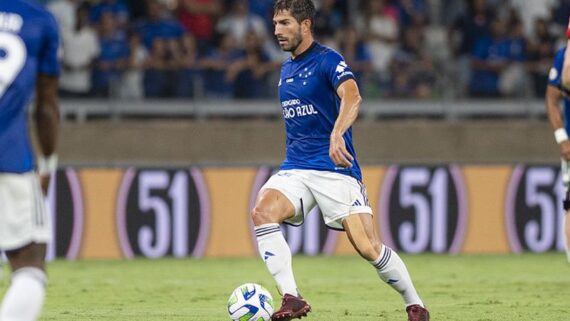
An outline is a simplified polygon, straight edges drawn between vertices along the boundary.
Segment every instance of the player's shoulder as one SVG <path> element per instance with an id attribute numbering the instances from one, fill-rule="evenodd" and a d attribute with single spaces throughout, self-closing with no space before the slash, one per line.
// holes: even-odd
<path id="1" fill-rule="evenodd" d="M 11 0 L 4 5 L 6 6 L 0 6 L 0 11 L 3 7 L 9 10 L 9 11 L 13 11 L 27 18 L 49 18 L 53 15 L 45 8 L 37 2 L 33 0 Z"/>
<path id="2" fill-rule="evenodd" d="M 329 70 L 338 68 L 339 65 L 346 68 L 347 66 L 344 57 L 339 52 L 332 48 L 324 45 L 320 45 L 316 48 L 318 57 L 320 61 L 319 65 L 321 70 Z"/>
<path id="3" fill-rule="evenodd" d="M 29 23 L 24 23 L 24 29 L 25 25 L 34 26 L 34 30 L 37 30 L 41 32 L 56 33 L 58 32 L 58 26 L 55 18 L 51 12 L 34 0 L 11 0 L 3 5 L 0 4 L 0 11 L 6 11 L 18 15 L 24 22 L 28 21 Z"/>
<path id="4" fill-rule="evenodd" d="M 555 59 L 563 58 L 565 54 L 566 48 L 567 47 L 563 47 L 559 49 L 558 49 L 555 55 Z"/>
<path id="5" fill-rule="evenodd" d="M 343 60 L 343 56 L 336 50 L 328 46 L 320 44 L 321 43 L 316 43 L 315 48 L 316 53 L 319 55 L 324 59 L 338 58 L 342 58 Z"/>

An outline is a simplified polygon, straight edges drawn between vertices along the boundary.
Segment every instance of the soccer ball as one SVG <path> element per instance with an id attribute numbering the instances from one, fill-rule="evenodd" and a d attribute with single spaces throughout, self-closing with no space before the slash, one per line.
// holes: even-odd
<path id="1" fill-rule="evenodd" d="M 253 283 L 246 283 L 238 287 L 233 291 L 228 300 L 228 312 L 231 319 L 235 321 L 269 321 L 274 310 L 273 307 L 273 299 L 269 291 L 260 285 Z"/>

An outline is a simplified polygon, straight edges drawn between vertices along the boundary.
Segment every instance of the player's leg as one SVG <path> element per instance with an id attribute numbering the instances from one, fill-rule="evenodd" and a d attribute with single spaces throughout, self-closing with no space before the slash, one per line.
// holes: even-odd
<path id="1" fill-rule="evenodd" d="M 305 316 L 311 309 L 310 305 L 299 295 L 292 268 L 292 256 L 291 251 L 280 229 L 279 224 L 287 219 L 289 223 L 302 224 L 306 210 L 312 208 L 314 201 L 307 188 L 290 172 L 286 174 L 281 172 L 272 176 L 259 193 L 252 215 L 260 254 L 274 278 L 283 297 L 281 308 L 272 314 L 272 320 L 288 320 Z"/>
<path id="2" fill-rule="evenodd" d="M 564 228 L 564 248 L 566 251 L 566 258 L 568 261 L 569 264 L 570 262 L 570 218 L 568 218 L 568 215 L 570 215 L 570 210 L 565 208 L 564 216 L 563 220 Z"/>
<path id="3" fill-rule="evenodd" d="M 564 236 L 565 234 L 564 240 L 565 250 L 567 257 L 568 262 L 570 262 L 570 220 L 568 216 L 570 212 L 570 170 L 568 162 L 564 159 L 561 159 L 561 168 L 562 178 L 565 194 L 565 198 L 563 202 L 564 215 L 563 220 Z"/>
<path id="4" fill-rule="evenodd" d="M 417 293 L 407 269 L 404 263 L 395 251 L 384 245 L 377 238 L 371 215 L 367 213 L 350 215 L 343 220 L 343 226 L 351 243 L 359 254 L 373 265 L 381 279 L 388 284 L 400 294 L 404 300 L 409 317 L 409 320 L 429 320 L 429 312 L 425 310 L 424 305 Z"/>
<path id="5" fill-rule="evenodd" d="M 413 285 L 406 266 L 396 252 L 381 243 L 376 236 L 374 229 L 371 215 L 367 214 L 354 214 L 347 217 L 343 220 L 343 225 L 350 241 L 358 253 L 375 267 L 381 279 L 390 285 L 402 295 L 406 305 L 418 304 L 423 306 L 423 303 L 419 297 Z"/>
<path id="6" fill-rule="evenodd" d="M 5 251 L 12 270 L 11 284 L 4 297 L 0 311 L 0 321 L 33 321 L 38 319 L 44 301 L 47 278 L 45 272 L 45 266 L 44 259 L 46 252 L 46 245 L 33 243 L 17 250 Z"/>
<path id="7" fill-rule="evenodd" d="M 38 319 L 42 307 L 45 295 L 45 287 L 47 279 L 45 272 L 45 261 L 46 247 L 45 242 L 49 241 L 51 234 L 51 229 L 43 201 L 43 196 L 36 176 L 32 173 L 18 175 L 0 175 L 0 248 L 4 249 L 12 270 L 11 282 L 0 307 L 0 321 L 33 321 Z"/>
<path id="8" fill-rule="evenodd" d="M 295 210 L 293 204 L 280 192 L 274 189 L 270 189 L 266 188 L 261 190 L 257 198 L 255 206 L 251 213 L 257 239 L 259 252 L 269 271 L 273 276 L 282 294 L 288 293 L 297 297 L 297 286 L 293 275 L 292 266 L 292 256 L 291 251 L 280 229 L 279 224 L 288 218 L 293 216 Z"/>

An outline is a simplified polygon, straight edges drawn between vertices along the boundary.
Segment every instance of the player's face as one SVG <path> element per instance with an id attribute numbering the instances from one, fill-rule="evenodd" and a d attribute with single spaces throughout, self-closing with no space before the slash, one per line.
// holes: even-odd
<path id="1" fill-rule="evenodd" d="M 275 31 L 274 33 L 278 41 L 281 48 L 285 51 L 294 52 L 302 41 L 303 39 L 302 25 L 287 11 L 279 11 L 274 15 L 273 22 L 275 27 Z"/>

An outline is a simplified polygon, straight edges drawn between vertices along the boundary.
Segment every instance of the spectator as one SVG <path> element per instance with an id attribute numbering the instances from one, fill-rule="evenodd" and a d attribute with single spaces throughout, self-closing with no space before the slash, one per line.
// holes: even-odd
<path id="1" fill-rule="evenodd" d="M 226 80 L 235 83 L 235 89 L 234 98 L 247 98 L 247 99 L 269 97 L 268 93 L 269 89 L 267 85 L 268 74 L 272 71 L 273 66 L 268 55 L 264 51 L 259 37 L 254 33 L 248 33 L 246 40 L 245 53 L 244 57 L 239 60 L 234 62 L 228 69 L 226 76 Z"/>
<path id="2" fill-rule="evenodd" d="M 555 28 L 561 30 L 566 30 L 568 23 L 568 13 L 570 13 L 570 0 L 558 0 L 554 6 L 552 6 L 551 13 L 551 19 Z M 535 21 L 537 20 L 539 19 L 535 19 Z"/>
<path id="3" fill-rule="evenodd" d="M 342 15 L 337 11 L 335 7 L 335 0 L 321 0 L 319 8 L 316 12 L 313 29 L 315 37 L 318 41 L 327 45 L 332 45 L 337 27 L 342 24 Z"/>
<path id="4" fill-rule="evenodd" d="M 59 84 L 62 97 L 85 97 L 90 93 L 92 85 L 91 82 L 91 69 L 94 61 L 98 56 L 100 51 L 99 46 L 99 41 L 96 32 L 89 26 L 89 9 L 86 5 L 82 5 L 77 8 L 74 20 L 76 24 L 72 30 L 62 30 L 62 47 L 63 51 L 62 60 L 62 71 Z"/>
<path id="5" fill-rule="evenodd" d="M 150 98 L 157 98 L 165 96 L 165 89 L 168 85 L 167 72 L 167 63 L 168 53 L 166 39 L 157 37 L 153 39 L 152 45 L 148 56 L 144 63 L 145 69 L 144 78 L 143 82 L 144 86 L 145 97 Z"/>
<path id="6" fill-rule="evenodd" d="M 179 80 L 183 55 L 180 44 L 180 39 L 175 39 L 155 38 L 153 44 L 151 54 L 145 65 L 147 69 L 144 77 L 144 81 L 146 97 L 153 98 L 169 98 L 176 97 L 179 84 Z"/>
<path id="7" fill-rule="evenodd" d="M 130 23 L 132 24 L 133 21 L 137 21 L 145 16 L 145 15 L 147 11 L 146 5 L 147 6 L 145 1 L 137 0 L 124 0 L 124 1 L 127 6 L 129 14 Z"/>
<path id="8" fill-rule="evenodd" d="M 509 67 L 510 63 L 509 57 L 510 55 L 508 39 L 506 36 L 506 27 L 504 22 L 498 19 L 494 19 L 491 24 L 491 36 L 479 40 L 474 49 L 472 54 L 471 65 L 473 69 L 470 85 L 470 95 L 473 97 L 500 97 L 501 93 L 499 89 L 499 76 Z"/>
<path id="9" fill-rule="evenodd" d="M 220 38 L 218 46 L 214 49 L 200 61 L 200 66 L 202 69 L 202 77 L 204 80 L 205 93 L 208 98 L 232 98 L 234 94 L 234 79 L 227 73 L 229 65 L 243 58 L 243 53 L 236 49 L 235 40 L 231 34 L 222 34 Z"/>
<path id="10" fill-rule="evenodd" d="M 524 27 L 517 11 L 511 8 L 507 22 L 507 40 L 509 65 L 501 74 L 499 80 L 499 88 L 502 96 L 514 96 L 521 97 L 528 93 L 528 76 L 526 72 L 525 64 L 527 59 L 526 52 L 527 42 L 524 33 Z"/>
<path id="11" fill-rule="evenodd" d="M 117 89 L 123 73 L 127 65 L 129 54 L 129 50 L 128 43 L 125 32 L 119 29 L 115 16 L 112 12 L 103 12 L 101 19 L 99 31 L 100 47 L 101 48 L 100 55 L 96 61 L 93 73 L 93 87 L 95 95 L 101 97 L 108 97 L 112 94 L 111 89 Z"/>
<path id="12" fill-rule="evenodd" d="M 369 0 L 365 2 L 360 15 L 356 21 L 357 30 L 363 35 L 373 57 L 373 67 L 376 73 L 383 75 L 387 73 L 389 64 L 397 47 L 399 29 L 397 17 L 398 13 L 397 8 L 388 5 L 386 0 Z"/>
<path id="13" fill-rule="evenodd" d="M 176 90 L 176 97 L 191 98 L 195 96 L 196 86 L 196 81 L 199 71 L 197 46 L 194 38 L 187 34 L 181 39 L 180 44 L 179 70 L 177 78 L 178 80 Z"/>
<path id="14" fill-rule="evenodd" d="M 423 99 L 433 97 L 434 93 L 434 86 L 436 83 L 435 69 L 433 60 L 425 53 L 424 46 L 424 30 L 422 25 L 417 25 L 404 30 L 404 42 L 395 55 L 391 65 L 393 78 L 390 95 L 394 97 L 407 98 L 416 98 Z"/>
<path id="15" fill-rule="evenodd" d="M 509 48 L 509 56 L 511 60 L 519 62 L 524 62 L 526 59 L 526 51 L 527 41 L 524 32 L 524 27 L 519 15 L 516 10 L 511 10 L 508 19 L 507 24 Z"/>
<path id="16" fill-rule="evenodd" d="M 129 21 L 129 11 L 127 5 L 121 0 L 102 0 L 100 3 L 92 7 L 90 13 L 90 17 L 91 23 L 95 24 L 99 24 L 101 20 L 102 16 L 104 12 L 109 12 L 113 14 L 117 23 L 120 28 L 125 28 Z"/>
<path id="17" fill-rule="evenodd" d="M 550 18 L 551 10 L 559 0 L 509 0 L 511 8 L 518 10 L 520 17 L 522 17 L 522 22 L 524 26 L 524 34 L 531 36 L 533 29 L 534 21 L 539 18 L 548 19 Z M 566 16 L 568 13 L 566 11 Z"/>
<path id="18" fill-rule="evenodd" d="M 482 39 L 486 39 L 490 37 L 490 23 L 493 17 L 492 12 L 488 9 L 486 0 L 468 0 L 467 10 L 463 15 L 459 16 L 450 29 L 448 42 L 450 46 L 450 51 L 456 59 L 455 64 L 455 75 L 452 77 L 455 78 L 458 92 L 463 93 L 469 85 L 472 77 L 471 56 L 474 50 L 474 46 Z"/>
<path id="19" fill-rule="evenodd" d="M 47 7 L 49 11 L 53 14 L 57 21 L 61 32 L 68 31 L 75 29 L 77 25 L 76 21 L 77 13 L 77 9 L 81 0 L 56 0 L 49 3 Z"/>
<path id="20" fill-rule="evenodd" d="M 273 30 L 273 8 L 274 0 L 249 0 L 249 12 L 260 17 L 264 20 L 267 30 Z"/>
<path id="21" fill-rule="evenodd" d="M 215 21 L 222 13 L 222 6 L 219 0 L 179 0 L 179 6 L 176 14 L 178 19 L 187 32 L 193 35 L 197 45 L 198 51 L 200 54 L 207 53 L 214 44 L 214 31 Z"/>
<path id="22" fill-rule="evenodd" d="M 216 26 L 216 31 L 221 34 L 230 34 L 234 39 L 238 48 L 244 49 L 246 44 L 246 37 L 248 33 L 255 33 L 264 41 L 268 38 L 268 32 L 262 18 L 249 12 L 249 4 L 247 0 L 234 0 L 229 13 L 220 19 Z"/>
<path id="23" fill-rule="evenodd" d="M 549 25 L 547 20 L 540 18 L 535 21 L 533 36 L 529 42 L 528 51 L 529 62 L 528 67 L 532 80 L 533 86 L 533 92 L 535 97 L 544 97 L 546 93 L 546 85 L 548 81 L 548 73 L 552 62 L 554 58 L 556 39 L 550 32 L 548 26 Z"/>
<path id="24" fill-rule="evenodd" d="M 355 75 L 358 86 L 362 94 L 364 94 L 366 89 L 365 83 L 366 83 L 369 76 L 369 73 L 372 68 L 372 58 L 366 44 L 363 42 L 356 29 L 353 25 L 345 25 L 337 34 L 337 41 L 339 44 L 339 50 L 344 57 L 346 62 L 351 68 Z"/>
<path id="25" fill-rule="evenodd" d="M 143 79 L 144 75 L 144 64 L 148 54 L 146 49 L 143 45 L 139 34 L 134 32 L 129 35 L 129 57 L 127 63 L 127 68 L 123 76 L 121 84 L 121 91 L 120 96 L 124 99 L 134 99 L 139 100 L 144 97 Z"/>
<path id="26" fill-rule="evenodd" d="M 466 13 L 458 18 L 454 24 L 450 32 L 453 34 L 456 33 L 460 41 L 453 41 L 454 36 L 451 37 L 449 44 L 453 46 L 452 51 L 456 56 L 469 55 L 473 52 L 474 46 L 478 43 L 480 39 L 485 38 L 490 36 L 490 23 L 493 17 L 491 11 L 488 10 L 486 0 L 469 0 L 468 5 L 468 9 Z"/>
<path id="27" fill-rule="evenodd" d="M 157 0 L 147 0 L 147 18 L 139 22 L 137 26 L 137 29 L 142 38 L 143 43 L 147 49 L 152 47 L 155 38 L 170 39 L 179 39 L 183 36 L 185 32 L 182 26 L 177 21 L 170 18 L 163 5 Z"/>
<path id="28" fill-rule="evenodd" d="M 414 24 L 414 20 L 419 20 L 423 21 L 427 19 L 428 14 L 426 0 L 396 0 L 400 11 L 399 18 L 401 28 L 406 28 Z"/>

